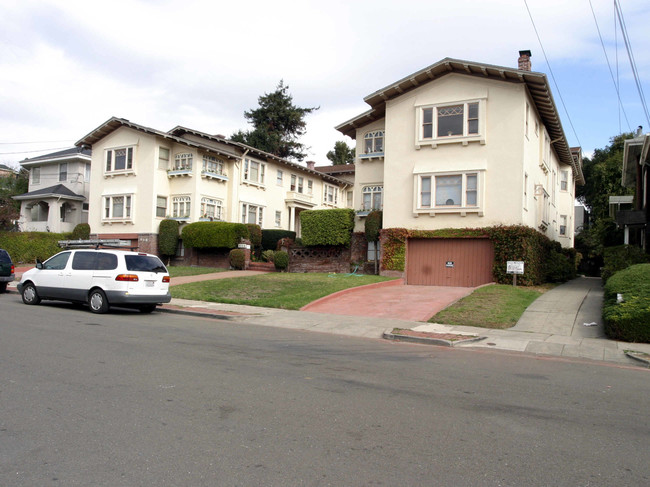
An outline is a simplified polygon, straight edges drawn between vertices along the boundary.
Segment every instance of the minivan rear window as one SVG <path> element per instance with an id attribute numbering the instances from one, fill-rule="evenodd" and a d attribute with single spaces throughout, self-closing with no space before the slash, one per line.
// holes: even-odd
<path id="1" fill-rule="evenodd" d="M 167 272 L 167 270 L 162 262 L 157 257 L 148 255 L 125 255 L 125 259 L 127 270 L 132 271 L 157 272 Z"/>

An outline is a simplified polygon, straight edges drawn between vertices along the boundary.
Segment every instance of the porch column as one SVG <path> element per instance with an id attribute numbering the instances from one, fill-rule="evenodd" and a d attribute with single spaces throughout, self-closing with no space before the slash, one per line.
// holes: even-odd
<path id="1" fill-rule="evenodd" d="M 624 226 L 624 243 L 625 245 L 629 245 L 629 226 L 625 225 L 627 226 Z"/>
<path id="2" fill-rule="evenodd" d="M 290 205 L 289 210 L 289 230 L 291 231 L 295 231 L 295 207 Z"/>

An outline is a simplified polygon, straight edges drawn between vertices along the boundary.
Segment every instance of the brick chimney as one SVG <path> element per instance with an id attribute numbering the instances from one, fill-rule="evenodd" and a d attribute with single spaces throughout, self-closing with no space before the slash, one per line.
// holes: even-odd
<path id="1" fill-rule="evenodd" d="M 315 161 L 308 161 L 306 162 L 308 169 L 314 170 L 315 168 Z"/>
<path id="2" fill-rule="evenodd" d="M 519 70 L 531 71 L 532 65 L 530 59 L 532 55 L 530 50 L 524 50 L 520 51 L 519 50 L 518 67 Z"/>

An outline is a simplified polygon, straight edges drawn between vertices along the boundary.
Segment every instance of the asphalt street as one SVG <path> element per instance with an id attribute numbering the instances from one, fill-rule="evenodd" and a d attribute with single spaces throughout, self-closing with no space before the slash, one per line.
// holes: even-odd
<path id="1" fill-rule="evenodd" d="M 17 295 L 0 295 L 0 486 L 155 486 L 432 485 L 535 485 L 574 486 L 646 485 L 650 483 L 650 416 L 646 407 L 650 391 L 650 371 L 637 367 L 489 351 L 455 349 L 257 326 L 249 319 L 246 323 L 159 313 L 148 315 L 119 310 L 106 315 L 92 315 L 86 308 L 63 304 L 24 306 Z"/>

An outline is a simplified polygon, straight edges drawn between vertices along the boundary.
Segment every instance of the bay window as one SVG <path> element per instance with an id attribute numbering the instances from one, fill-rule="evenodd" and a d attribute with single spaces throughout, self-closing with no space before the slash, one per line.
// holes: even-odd
<path id="1" fill-rule="evenodd" d="M 190 217 L 191 207 L 191 196 L 176 196 L 172 198 L 172 218 L 182 218 L 187 219 Z"/>
<path id="2" fill-rule="evenodd" d="M 383 153 L 384 134 L 384 130 L 378 130 L 365 134 L 364 139 L 364 154 L 379 153 Z"/>
<path id="3" fill-rule="evenodd" d="M 366 186 L 362 188 L 362 210 L 365 211 L 381 210 L 383 202 L 382 200 L 383 186 Z"/>
<path id="4" fill-rule="evenodd" d="M 203 155 L 203 164 L 202 171 L 205 173 L 220 175 L 225 175 L 224 170 L 224 161 L 220 159 L 213 156 L 207 156 Z"/>
<path id="5" fill-rule="evenodd" d="M 213 220 L 217 220 L 219 221 L 223 220 L 223 204 L 221 200 L 206 197 L 202 197 L 201 202 L 201 217 Z"/>
<path id="6" fill-rule="evenodd" d="M 173 171 L 191 171 L 192 169 L 193 157 L 193 153 L 182 153 L 180 154 L 176 154 L 174 162 Z"/>

